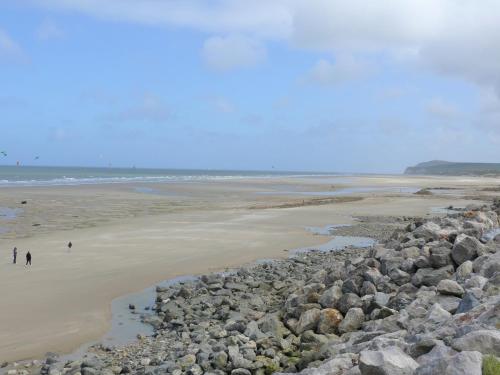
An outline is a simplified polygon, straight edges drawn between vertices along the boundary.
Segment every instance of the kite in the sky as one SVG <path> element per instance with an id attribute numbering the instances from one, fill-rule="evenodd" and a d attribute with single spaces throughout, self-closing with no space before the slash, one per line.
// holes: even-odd
<path id="1" fill-rule="evenodd" d="M 39 156 L 37 156 L 33 159 L 36 160 L 40 159 L 39 158 Z"/>
<path id="2" fill-rule="evenodd" d="M 7 156 L 7 153 L 5 151 L 1 151 L 0 153 L 5 157 Z"/>

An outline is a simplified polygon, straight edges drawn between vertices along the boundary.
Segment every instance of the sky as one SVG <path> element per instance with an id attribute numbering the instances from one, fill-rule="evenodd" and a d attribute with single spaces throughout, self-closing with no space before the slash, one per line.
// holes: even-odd
<path id="1" fill-rule="evenodd" d="M 399 173 L 407 166 L 432 159 L 500 163 L 500 1 L 496 0 L 147 0 L 0 0 L 0 150 L 7 153 L 0 164 L 103 166 L 175 168 L 333 171 L 342 172 Z"/>

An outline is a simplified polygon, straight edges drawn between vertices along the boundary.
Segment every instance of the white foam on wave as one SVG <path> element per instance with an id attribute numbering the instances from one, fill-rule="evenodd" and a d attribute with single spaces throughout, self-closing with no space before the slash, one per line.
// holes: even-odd
<path id="1" fill-rule="evenodd" d="M 170 175 L 160 176 L 106 177 L 84 177 L 80 178 L 72 177 L 64 177 L 47 180 L 0 180 L 0 187 L 21 186 L 62 186 L 100 184 L 126 183 L 131 182 L 135 183 L 140 182 L 179 182 L 196 181 L 219 180 L 239 179 L 260 178 L 293 177 L 304 177 L 305 175 L 264 175 Z"/>

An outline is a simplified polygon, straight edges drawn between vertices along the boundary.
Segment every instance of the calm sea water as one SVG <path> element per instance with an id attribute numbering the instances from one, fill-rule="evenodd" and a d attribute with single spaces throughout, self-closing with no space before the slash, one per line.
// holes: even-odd
<path id="1" fill-rule="evenodd" d="M 200 180 L 231 179 L 250 177 L 308 176 L 321 175 L 332 175 L 332 173 L 297 172 L 279 171 L 253 171 L 231 170 L 200 170 L 178 169 L 153 169 L 131 168 L 101 168 L 79 167 L 5 166 L 0 166 L 0 186 L 6 187 L 11 186 L 40 186 L 94 184 L 107 183 L 142 182 L 194 181 Z"/>

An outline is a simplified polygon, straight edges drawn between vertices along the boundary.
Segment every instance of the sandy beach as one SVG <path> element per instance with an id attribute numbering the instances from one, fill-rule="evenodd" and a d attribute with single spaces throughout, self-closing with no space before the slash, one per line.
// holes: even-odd
<path id="1" fill-rule="evenodd" d="M 360 177 L 330 177 L 247 179 L 182 183 L 144 184 L 118 184 L 77 186 L 0 188 L 0 207 L 19 208 L 16 218 L 1 221 L 0 226 L 9 231 L 0 234 L 0 294 L 2 298 L 2 312 L 0 316 L 0 362 L 38 357 L 49 351 L 68 352 L 89 341 L 99 339 L 109 327 L 111 300 L 124 294 L 140 290 L 162 280 L 178 276 L 205 273 L 243 264 L 264 258 L 287 257 L 287 250 L 325 243 L 329 238 L 312 234 L 306 227 L 336 224 L 351 224 L 355 216 L 426 216 L 450 205 L 461 206 L 482 201 L 495 193 L 482 190 L 499 185 L 500 179 L 467 177 L 459 178 L 388 176 L 364 176 Z M 33 266 L 24 267 L 24 256 L 27 249 L 33 254 Z M 415 195 L 414 191 L 423 188 L 439 188 L 431 195 Z M 11 265 L 11 251 L 15 245 L 19 250 L 18 265 Z M 73 242 L 73 248 L 68 251 L 67 242 Z"/>

